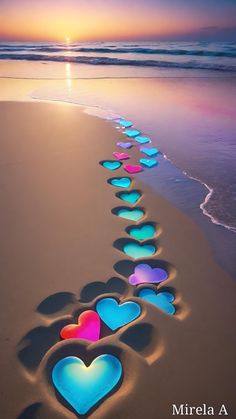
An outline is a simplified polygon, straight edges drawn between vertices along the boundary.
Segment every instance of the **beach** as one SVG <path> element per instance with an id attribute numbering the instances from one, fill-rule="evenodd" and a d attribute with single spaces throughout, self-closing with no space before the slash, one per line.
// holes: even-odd
<path id="1" fill-rule="evenodd" d="M 235 282 L 216 262 L 208 242 L 196 223 L 142 180 L 140 175 L 128 175 L 122 167 L 112 172 L 100 165 L 103 160 L 113 160 L 112 152 L 117 151 L 116 143 L 124 140 L 124 134 L 116 128 L 116 123 L 86 114 L 82 107 L 70 104 L 40 102 L 36 101 L 26 102 L 23 94 L 22 102 L 2 101 L 0 105 L 1 139 L 0 143 L 1 197 L 1 275 L 2 281 L 1 376 L 2 417 L 8 419 L 45 419 L 76 418 L 76 413 L 57 393 L 52 383 L 51 372 L 56 362 L 67 355 L 82 357 L 87 364 L 104 352 L 118 357 L 123 367 L 123 375 L 118 387 L 87 415 L 92 419 L 137 419 L 145 417 L 152 419 L 168 419 L 172 417 L 172 404 L 180 405 L 201 406 L 205 403 L 217 410 L 224 402 L 230 418 L 236 417 L 235 388 Z M 134 223 L 116 216 L 114 209 L 125 205 L 116 194 L 122 190 L 110 184 L 109 179 L 125 176 L 132 178 L 131 188 L 140 191 L 142 195 L 137 205 L 146 213 L 141 222 L 155 222 L 157 233 L 152 242 L 156 250 L 154 255 L 141 261 L 167 269 L 169 279 L 151 289 L 170 292 L 174 295 L 175 314 L 171 317 L 137 295 L 142 286 L 129 285 L 128 277 L 138 262 L 122 252 L 121 245 L 130 239 L 127 228 Z M 101 338 L 96 344 L 70 339 L 61 341 L 60 329 L 67 324 L 76 322 L 78 315 L 85 310 L 94 310 L 99 298 L 114 297 L 120 302 L 133 301 L 141 305 L 141 316 L 113 333 L 103 325 Z M 137 164 L 140 154 L 136 146 L 129 150 L 131 164 Z"/>

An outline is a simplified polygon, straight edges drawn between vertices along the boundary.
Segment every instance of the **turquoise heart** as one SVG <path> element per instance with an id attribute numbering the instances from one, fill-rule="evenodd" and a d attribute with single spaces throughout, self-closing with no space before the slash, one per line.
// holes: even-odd
<path id="1" fill-rule="evenodd" d="M 141 164 L 145 165 L 146 167 L 150 168 L 157 165 L 159 163 L 154 159 L 147 159 L 143 158 L 139 160 Z"/>
<path id="2" fill-rule="evenodd" d="M 154 237 L 156 233 L 156 230 L 154 226 L 150 224 L 146 224 L 140 227 L 131 227 L 129 230 L 129 235 L 138 240 L 142 241 L 150 239 Z"/>
<path id="3" fill-rule="evenodd" d="M 142 245 L 138 243 L 127 243 L 123 248 L 124 253 L 133 258 L 133 259 L 137 259 L 142 258 L 149 257 L 155 254 L 156 250 L 156 248 L 152 245 Z"/>
<path id="4" fill-rule="evenodd" d="M 151 143 L 151 142 L 150 138 L 142 136 L 138 136 L 135 138 L 135 142 L 136 141 L 141 144 L 150 143 Z"/>
<path id="5" fill-rule="evenodd" d="M 162 292 L 156 293 L 153 289 L 149 288 L 144 288 L 139 291 L 138 296 L 139 297 L 149 302 L 165 312 L 170 315 L 174 315 L 176 310 L 174 305 L 172 303 L 175 299 L 172 293 L 168 292 Z"/>
<path id="6" fill-rule="evenodd" d="M 153 148 L 141 147 L 140 150 L 142 152 L 148 156 L 150 157 L 155 156 L 159 153 L 159 150 L 157 148 Z"/>
<path id="7" fill-rule="evenodd" d="M 142 210 L 138 209 L 130 209 L 126 208 L 128 209 L 122 209 L 118 210 L 117 215 L 122 218 L 129 220 L 135 221 L 139 221 L 144 216 L 144 212 Z"/>
<path id="8" fill-rule="evenodd" d="M 71 356 L 64 358 L 57 362 L 52 371 L 52 381 L 57 390 L 62 396 L 74 409 L 78 414 L 83 415 L 87 413 L 93 406 L 111 392 L 121 379 L 122 373 L 122 365 L 118 358 L 112 355 L 104 354 L 94 359 L 90 366 L 87 367 L 81 359 L 74 356 Z"/>
<path id="9" fill-rule="evenodd" d="M 122 163 L 118 161 L 104 161 L 103 163 L 102 161 L 102 166 L 107 169 L 112 170 L 112 171 L 117 169 L 121 167 Z"/>
<path id="10" fill-rule="evenodd" d="M 140 134 L 140 131 L 133 129 L 129 130 L 125 130 L 124 133 L 124 134 L 131 138 L 136 136 Z"/>
<path id="11" fill-rule="evenodd" d="M 111 184 L 114 186 L 124 188 L 129 188 L 131 184 L 131 179 L 126 177 L 122 178 L 113 179 L 111 180 Z"/>
<path id="12" fill-rule="evenodd" d="M 122 118 L 118 119 L 114 122 L 116 122 L 122 126 L 123 127 L 128 128 L 132 126 L 134 124 L 130 121 L 126 120 Z"/>
<path id="13" fill-rule="evenodd" d="M 141 193 L 134 191 L 130 191 L 132 192 L 125 192 L 120 194 L 119 197 L 121 199 L 126 202 L 130 203 L 131 204 L 135 204 L 140 198 L 142 196 Z"/>
<path id="14" fill-rule="evenodd" d="M 129 301 L 120 304 L 113 298 L 102 298 L 96 305 L 96 310 L 102 320 L 111 330 L 115 330 L 133 321 L 138 317 L 139 317 L 141 313 L 141 309 L 139 304 L 135 302 Z"/>

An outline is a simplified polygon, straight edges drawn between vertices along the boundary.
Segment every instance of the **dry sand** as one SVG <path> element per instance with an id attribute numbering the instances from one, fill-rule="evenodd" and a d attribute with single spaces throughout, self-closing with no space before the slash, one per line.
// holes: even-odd
<path id="1" fill-rule="evenodd" d="M 116 150 L 115 142 L 125 138 L 110 123 L 85 114 L 76 106 L 56 104 L 2 102 L 0 106 L 1 139 L 0 143 L 1 305 L 1 419 L 49 419 L 76 418 L 75 414 L 56 396 L 50 380 L 50 368 L 56 360 L 68 354 L 80 355 L 88 363 L 98 354 L 106 352 L 120 356 L 124 372 L 122 386 L 88 415 L 92 419 L 168 419 L 172 417 L 172 404 L 187 403 L 195 407 L 205 403 L 217 409 L 224 402 L 231 418 L 236 418 L 235 381 L 235 283 L 214 262 L 206 240 L 190 219 L 146 187 L 134 180 L 131 186 L 144 192 L 139 206 L 145 208 L 147 220 L 159 223 L 159 233 L 156 239 L 158 253 L 152 259 L 153 266 L 160 264 L 168 269 L 170 278 L 158 288 L 172 289 L 175 294 L 177 311 L 176 316 L 169 317 L 148 303 L 141 302 L 143 313 L 134 323 L 111 335 L 103 328 L 103 338 L 98 343 L 90 345 L 73 340 L 60 342 L 59 333 L 61 327 L 86 308 L 93 308 L 98 296 L 108 293 L 122 299 L 138 300 L 134 295 L 134 288 L 128 285 L 127 277 L 133 268 L 133 261 L 113 245 L 116 239 L 128 239 L 126 228 L 133 223 L 121 219 L 112 214 L 112 209 L 123 204 L 115 194 L 120 190 L 107 183 L 108 178 L 125 175 L 122 168 L 112 173 L 100 166 L 99 161 L 112 158 L 112 151 Z M 131 151 L 133 164 L 139 157 L 134 147 Z"/>

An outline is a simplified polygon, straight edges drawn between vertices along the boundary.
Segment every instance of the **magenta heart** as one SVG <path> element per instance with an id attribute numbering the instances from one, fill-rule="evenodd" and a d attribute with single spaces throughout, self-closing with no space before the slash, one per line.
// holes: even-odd
<path id="1" fill-rule="evenodd" d="M 168 278 L 168 274 L 167 273 L 164 269 L 160 268 L 153 268 L 147 264 L 140 264 L 135 267 L 134 274 L 132 274 L 129 278 L 129 283 L 132 285 L 136 285 L 144 283 L 159 283 L 164 281 Z"/>
<path id="2" fill-rule="evenodd" d="M 129 173 L 138 173 L 144 170 L 143 169 L 140 165 L 128 165 L 130 164 L 126 165 L 123 166 L 125 170 Z"/>
<path id="3" fill-rule="evenodd" d="M 130 156 L 128 154 L 120 152 L 113 152 L 112 154 L 119 160 L 126 160 L 130 158 Z"/>

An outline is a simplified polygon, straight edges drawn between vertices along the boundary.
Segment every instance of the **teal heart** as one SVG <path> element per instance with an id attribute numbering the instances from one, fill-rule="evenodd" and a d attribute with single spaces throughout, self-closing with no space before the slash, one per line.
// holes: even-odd
<path id="1" fill-rule="evenodd" d="M 129 220 L 135 221 L 139 221 L 144 216 L 144 212 L 142 210 L 138 209 L 131 209 L 127 208 L 126 210 L 125 208 L 123 209 L 118 210 L 117 215 L 122 218 Z"/>
<path id="2" fill-rule="evenodd" d="M 127 243 L 123 248 L 124 253 L 133 258 L 133 259 L 137 259 L 142 258 L 149 257 L 155 254 L 156 250 L 156 248 L 152 245 L 142 245 L 138 243 Z"/>
<path id="3" fill-rule="evenodd" d="M 172 303 L 175 299 L 173 294 L 169 292 L 162 292 L 156 293 L 153 289 L 149 288 L 144 288 L 139 291 L 138 296 L 139 297 L 149 302 L 165 312 L 170 315 L 174 315 L 176 310 L 174 305 Z"/>
<path id="4" fill-rule="evenodd" d="M 64 358 L 57 362 L 52 371 L 52 381 L 57 390 L 62 396 L 74 409 L 79 415 L 84 415 L 98 402 L 110 393 L 118 383 L 120 381 L 122 374 L 122 365 L 118 358 L 109 354 L 103 354 L 94 359 L 92 363 L 87 367 L 82 360 L 74 356 L 71 356 Z"/>
<path id="5" fill-rule="evenodd" d="M 148 156 L 150 157 L 155 156 L 159 153 L 159 150 L 157 148 L 153 148 L 141 147 L 140 150 L 142 152 Z"/>
<path id="6" fill-rule="evenodd" d="M 138 240 L 142 241 L 146 240 L 151 239 L 155 236 L 156 232 L 156 230 L 154 226 L 150 224 L 146 224 L 140 227 L 136 226 L 129 229 L 129 235 Z"/>
<path id="7" fill-rule="evenodd" d="M 142 164 L 149 168 L 156 166 L 159 163 L 154 159 L 147 159 L 143 158 L 139 160 L 141 164 Z"/>
<path id="8" fill-rule="evenodd" d="M 123 127 L 128 128 L 132 126 L 133 124 L 131 121 L 123 119 L 124 118 L 120 118 L 114 121 L 118 123 Z"/>
<path id="9" fill-rule="evenodd" d="M 136 141 L 141 144 L 151 143 L 151 142 L 150 138 L 142 136 L 136 136 L 135 141 Z"/>
<path id="10" fill-rule="evenodd" d="M 131 184 L 131 179 L 126 177 L 122 178 L 113 179 L 111 180 L 111 184 L 114 186 L 124 188 L 129 188 Z"/>
<path id="11" fill-rule="evenodd" d="M 124 134 L 131 138 L 132 138 L 140 134 L 140 131 L 139 131 L 135 129 L 128 129 L 124 131 Z"/>
<path id="12" fill-rule="evenodd" d="M 102 162 L 102 164 L 103 167 L 112 171 L 117 169 L 121 167 L 122 163 L 118 161 L 106 161 Z"/>
<path id="13" fill-rule="evenodd" d="M 141 313 L 141 309 L 138 303 L 132 301 L 128 301 L 120 304 L 113 298 L 102 298 L 96 305 L 96 310 L 103 322 L 112 330 L 116 330 L 121 327 L 133 321 L 138 317 L 139 317 Z"/>
<path id="14" fill-rule="evenodd" d="M 132 191 L 130 192 L 124 192 L 119 195 L 119 198 L 126 202 L 130 203 L 131 204 L 135 204 L 140 198 L 142 196 L 141 193 L 140 193 L 136 191 Z"/>

